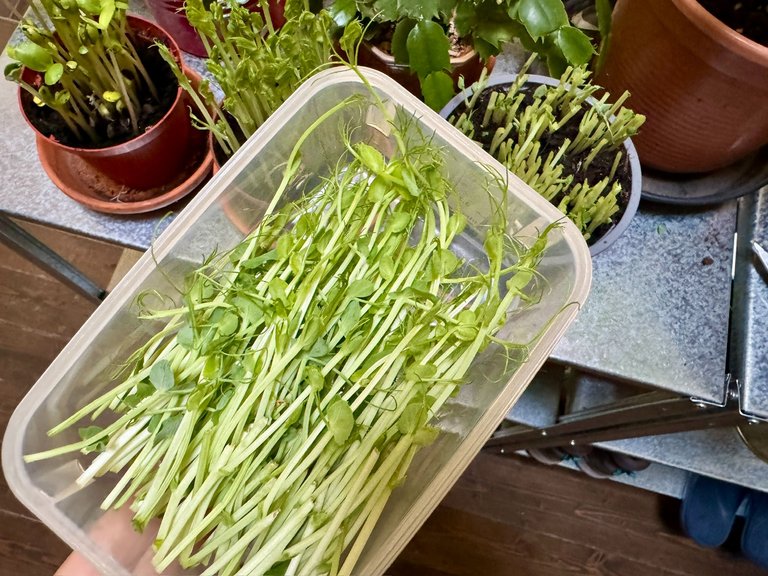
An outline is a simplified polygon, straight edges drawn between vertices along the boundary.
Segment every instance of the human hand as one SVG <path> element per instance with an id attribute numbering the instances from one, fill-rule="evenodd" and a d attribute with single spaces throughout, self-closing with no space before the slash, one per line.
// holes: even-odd
<path id="1" fill-rule="evenodd" d="M 157 576 L 158 572 L 154 568 L 151 561 L 153 554 L 152 546 L 158 526 L 156 521 L 149 524 L 143 533 L 137 533 L 133 528 L 131 522 L 133 514 L 127 506 L 117 510 L 110 510 L 101 517 L 90 530 L 90 537 L 97 546 L 109 554 L 121 565 L 131 570 L 131 576 Z M 74 552 L 65 561 L 53 576 L 113 576 L 103 573 L 95 567 L 81 554 Z M 161 574 L 168 576 L 174 576 L 184 573 L 179 566 L 172 566 Z"/>

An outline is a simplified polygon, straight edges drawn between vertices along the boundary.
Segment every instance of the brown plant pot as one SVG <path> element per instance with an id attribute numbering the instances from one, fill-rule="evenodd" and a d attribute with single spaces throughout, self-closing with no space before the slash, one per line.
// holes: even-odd
<path id="1" fill-rule="evenodd" d="M 371 67 L 388 75 L 417 97 L 422 96 L 418 77 L 410 69 L 408 65 L 396 63 L 394 57 L 376 46 L 368 42 L 362 42 L 359 49 L 358 58 L 358 64 L 364 66 Z M 495 64 L 495 58 L 491 57 L 485 64 L 474 49 L 462 56 L 451 59 L 451 75 L 454 81 L 454 87 L 458 88 L 458 80 L 460 76 L 464 77 L 465 85 L 469 86 L 478 79 L 484 67 L 490 72 Z"/>
<path id="2" fill-rule="evenodd" d="M 768 144 L 768 48 L 746 38 L 719 21 L 694 0 L 618 0 L 613 13 L 612 33 L 604 64 L 595 81 L 614 95 L 628 89 L 632 95 L 627 105 L 648 117 L 640 134 L 633 139 L 642 162 L 645 166 L 669 172 L 686 173 L 709 171 L 727 166 Z"/>
<path id="3" fill-rule="evenodd" d="M 85 148 L 68 146 L 40 131 L 27 113 L 27 109 L 35 105 L 27 91 L 19 88 L 19 105 L 25 119 L 36 134 L 38 149 L 50 148 L 54 150 L 39 155 L 47 172 L 52 168 L 45 165 L 46 159 L 64 154 L 78 158 L 114 183 L 133 189 L 148 190 L 161 187 L 175 180 L 188 162 L 188 143 L 193 129 L 189 116 L 187 99 L 184 91 L 179 85 L 173 104 L 163 117 L 143 133 L 123 143 L 103 148 Z M 180 62 L 180 49 L 164 30 L 150 21 L 134 16 L 128 16 L 128 24 L 139 36 L 151 41 L 160 40 L 166 44 Z M 32 85 L 42 82 L 41 74 L 26 68 L 21 77 Z"/>

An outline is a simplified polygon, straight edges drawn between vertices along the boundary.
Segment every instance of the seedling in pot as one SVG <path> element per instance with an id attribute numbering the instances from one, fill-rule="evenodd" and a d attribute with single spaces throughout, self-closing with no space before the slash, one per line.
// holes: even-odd
<path id="1" fill-rule="evenodd" d="M 628 160 L 622 145 L 637 132 L 646 118 L 623 106 L 629 94 L 625 93 L 613 103 L 609 103 L 610 95 L 605 93 L 597 100 L 594 95 L 601 89 L 589 81 L 590 72 L 584 67 L 568 67 L 557 85 L 540 84 L 536 87 L 528 82 L 527 71 L 533 61 L 532 57 L 509 86 L 487 87 L 488 78 L 484 76 L 472 89 L 463 102 L 449 119 L 459 130 L 475 140 L 510 170 L 556 206 L 574 222 L 588 241 L 593 238 L 598 230 L 610 224 L 621 210 L 621 197 L 629 193 Z"/>
<path id="2" fill-rule="evenodd" d="M 54 136 L 68 145 L 97 148 L 127 140 L 140 134 L 163 113 L 160 94 L 148 70 L 147 61 L 152 39 L 144 38 L 130 28 L 126 15 L 127 3 L 117 0 L 39 0 L 30 4 L 34 19 L 26 18 L 20 25 L 25 38 L 20 44 L 8 46 L 8 54 L 15 62 L 5 68 L 5 77 L 15 82 L 32 95 L 35 104 L 55 113 L 44 115 L 46 124 L 62 127 Z M 39 73 L 39 81 L 24 72 L 25 68 Z"/>
<path id="3" fill-rule="evenodd" d="M 298 87 L 311 75 L 331 65 L 333 21 L 327 11 L 311 12 L 308 0 L 287 0 L 285 4 L 285 24 L 277 30 L 270 19 L 267 0 L 261 0 L 262 14 L 252 12 L 233 0 L 207 4 L 200 0 L 186 0 L 186 10 L 189 21 L 198 32 L 207 53 L 206 67 L 223 94 L 223 99 L 218 98 L 205 78 L 198 91 L 194 91 L 166 49 L 162 51 L 164 56 L 174 69 L 178 79 L 197 105 L 196 122 L 199 128 L 210 130 L 225 157 L 232 155 Z"/>

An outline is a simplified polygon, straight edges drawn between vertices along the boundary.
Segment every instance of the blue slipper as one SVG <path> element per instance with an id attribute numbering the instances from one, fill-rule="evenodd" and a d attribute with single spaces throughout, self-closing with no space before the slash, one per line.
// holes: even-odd
<path id="1" fill-rule="evenodd" d="M 745 516 L 745 525 L 742 533 L 741 544 L 742 551 L 747 558 L 761 567 L 768 568 L 768 494 L 762 492 L 750 491 L 747 497 L 747 506 Z"/>
<path id="2" fill-rule="evenodd" d="M 707 477 L 693 474 L 689 478 L 683 495 L 681 511 L 682 527 L 686 534 L 698 544 L 704 547 L 718 547 L 726 541 L 732 529 L 737 511 L 747 492 L 746 488 Z"/>

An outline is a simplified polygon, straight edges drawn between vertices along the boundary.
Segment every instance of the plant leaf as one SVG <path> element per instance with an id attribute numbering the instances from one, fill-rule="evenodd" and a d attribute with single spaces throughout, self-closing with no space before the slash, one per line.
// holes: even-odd
<path id="1" fill-rule="evenodd" d="M 436 22 L 430 21 L 421 21 L 416 24 L 408 35 L 406 44 L 409 56 L 409 65 L 412 71 L 424 78 L 433 72 L 450 68 L 450 58 L 449 54 L 450 42 L 442 27 Z"/>
<path id="2" fill-rule="evenodd" d="M 4 72 L 4 77 L 8 80 L 16 82 L 20 82 L 21 73 L 23 66 L 20 62 L 11 62 L 5 67 Z"/>
<path id="3" fill-rule="evenodd" d="M 56 84 L 61 78 L 63 74 L 64 70 L 64 66 L 60 63 L 54 63 L 46 70 L 44 79 L 46 84 L 50 86 Z"/>
<path id="4" fill-rule="evenodd" d="M 236 332 L 239 324 L 239 318 L 235 313 L 231 312 L 226 312 L 219 322 L 218 331 L 221 336 L 230 336 Z"/>
<path id="5" fill-rule="evenodd" d="M 576 66 L 588 63 L 595 51 L 589 37 L 580 30 L 576 28 L 568 26 L 560 29 L 555 32 L 555 44 L 559 47 L 569 64 Z"/>
<path id="6" fill-rule="evenodd" d="M 170 416 L 163 421 L 155 435 L 155 441 L 161 441 L 173 436 L 177 431 L 182 419 L 182 415 L 177 413 Z"/>
<path id="7" fill-rule="evenodd" d="M 93 426 L 83 427 L 78 429 L 78 433 L 81 439 L 85 441 L 102 432 L 102 428 L 94 425 Z M 101 439 L 94 444 L 81 450 L 85 454 L 103 451 L 107 445 L 106 439 Z"/>
<path id="8" fill-rule="evenodd" d="M 101 8 L 101 4 L 100 0 L 76 0 L 77 6 L 85 13 L 89 15 L 95 15 L 100 13 Z"/>
<path id="9" fill-rule="evenodd" d="M 425 102 L 429 106 L 434 110 L 438 111 L 442 109 L 455 94 L 453 80 L 449 74 L 441 70 L 430 74 L 421 81 L 421 87 Z"/>
<path id="10" fill-rule="evenodd" d="M 375 287 L 371 281 L 367 279 L 359 279 L 352 282 L 348 287 L 346 292 L 346 296 L 348 299 L 365 298 L 373 294 Z"/>
<path id="11" fill-rule="evenodd" d="M 399 418 L 397 423 L 398 431 L 404 434 L 412 434 L 421 428 L 426 424 L 426 412 L 424 404 L 423 397 L 418 396 L 407 404 Z"/>
<path id="12" fill-rule="evenodd" d="M 166 391 L 172 388 L 175 383 L 175 379 L 169 360 L 163 359 L 156 362 L 151 368 L 149 378 L 151 383 L 157 390 Z"/>
<path id="13" fill-rule="evenodd" d="M 397 13 L 399 18 L 404 15 L 417 20 L 431 20 L 445 14 L 451 10 L 453 2 L 442 0 L 432 0 L 404 1 L 401 0 L 398 4 L 398 8 Z"/>
<path id="14" fill-rule="evenodd" d="M 115 13 L 116 9 L 115 0 L 101 0 L 100 4 L 100 8 L 98 22 L 100 29 L 106 30 L 112 19 Z"/>
<path id="15" fill-rule="evenodd" d="M 337 0 L 332 3 L 329 9 L 332 17 L 336 24 L 340 27 L 346 27 L 354 18 L 357 11 L 356 0 Z"/>
<path id="16" fill-rule="evenodd" d="M 540 38 L 560 28 L 569 24 L 568 17 L 563 4 L 561 0 L 520 0 L 518 7 L 518 14 L 521 21 L 531 36 L 535 39 Z"/>
<path id="17" fill-rule="evenodd" d="M 358 322 L 361 316 L 361 310 L 360 305 L 357 300 L 352 300 L 347 305 L 339 319 L 338 324 L 338 330 L 337 334 L 340 336 L 345 336 Z"/>
<path id="18" fill-rule="evenodd" d="M 401 9 L 401 4 L 400 0 L 377 0 L 374 4 L 374 10 L 377 15 L 377 21 L 397 21 L 401 16 L 400 7 Z"/>
<path id="19" fill-rule="evenodd" d="M 351 408 L 347 402 L 341 398 L 336 398 L 328 407 L 325 414 L 328 427 L 337 444 L 344 444 L 349 438 L 354 427 L 355 419 Z"/>
<path id="20" fill-rule="evenodd" d="M 113 103 L 118 102 L 121 98 L 120 93 L 115 91 L 105 91 L 102 95 L 103 99 L 108 102 Z"/>
<path id="21" fill-rule="evenodd" d="M 49 66 L 53 64 L 52 56 L 48 51 L 34 43 L 29 41 L 25 41 L 15 46 L 8 46 L 7 51 L 9 57 L 20 62 L 26 67 L 39 72 L 45 72 Z"/>
<path id="22" fill-rule="evenodd" d="M 391 51 L 396 63 L 407 65 L 409 62 L 409 58 L 407 44 L 407 39 L 409 34 L 416 24 L 416 20 L 406 18 L 399 21 L 395 27 L 391 43 Z"/>

